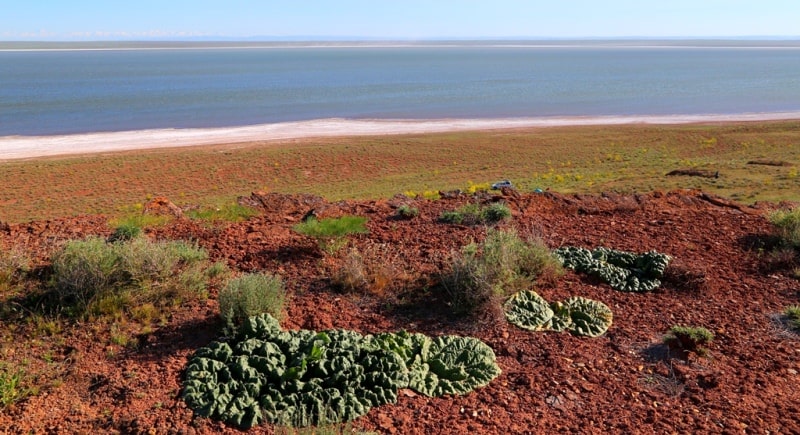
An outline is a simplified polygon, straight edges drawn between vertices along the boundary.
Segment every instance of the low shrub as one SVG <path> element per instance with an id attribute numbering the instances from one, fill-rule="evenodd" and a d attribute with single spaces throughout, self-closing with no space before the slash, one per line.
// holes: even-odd
<path id="1" fill-rule="evenodd" d="M 486 224 L 494 224 L 511 218 L 511 211 L 504 203 L 494 203 L 487 206 L 482 206 L 475 203 L 469 203 L 453 211 L 444 211 L 440 216 L 440 221 L 453 224 L 475 225 Z"/>
<path id="2" fill-rule="evenodd" d="M 511 218 L 511 212 L 509 208 L 503 203 L 493 203 L 486 207 L 481 210 L 481 217 L 483 222 L 491 224 L 499 222 Z"/>
<path id="3" fill-rule="evenodd" d="M 142 231 L 141 227 L 134 223 L 130 222 L 125 222 L 118 226 L 109 238 L 109 241 L 113 242 L 116 241 L 121 241 L 130 240 L 141 235 Z"/>
<path id="4" fill-rule="evenodd" d="M 504 297 L 530 287 L 538 280 L 553 281 L 564 273 L 559 262 L 541 240 L 533 238 L 524 241 L 514 229 L 502 231 L 490 229 L 484 241 L 480 244 L 471 243 L 453 256 L 450 272 L 442 278 L 442 283 L 452 306 L 456 313 L 469 313 L 495 299 Z"/>
<path id="5" fill-rule="evenodd" d="M 242 275 L 229 281 L 219 293 L 218 301 L 221 316 L 229 328 L 241 324 L 246 318 L 267 313 L 276 318 L 281 318 L 286 296 L 283 280 L 278 276 L 267 273 L 253 273 Z"/>
<path id="6" fill-rule="evenodd" d="M 395 288 L 401 285 L 408 276 L 402 265 L 402 261 L 390 246 L 382 244 L 368 244 L 360 250 L 354 247 L 350 248 L 340 261 L 335 264 L 330 278 L 332 286 L 344 292 L 352 292 L 367 293 L 379 296 L 385 296 L 388 289 Z"/>
<path id="7" fill-rule="evenodd" d="M 774 212 L 769 215 L 770 222 L 775 226 L 777 234 L 785 245 L 800 248 L 800 206 L 791 210 L 779 210 Z"/>
<path id="8" fill-rule="evenodd" d="M 129 277 L 122 267 L 122 258 L 115 244 L 110 244 L 101 238 L 93 236 L 84 240 L 68 241 L 61 250 L 56 252 L 52 257 L 53 285 L 57 292 L 60 300 L 77 304 L 84 307 L 100 293 L 112 289 L 128 282 Z"/>
<path id="9" fill-rule="evenodd" d="M 0 293 L 1 293 L 12 287 L 17 285 L 22 282 L 30 270 L 30 260 L 26 254 L 19 250 L 15 249 L 4 249 L 0 248 Z"/>
<path id="10" fill-rule="evenodd" d="M 353 234 L 361 234 L 368 233 L 366 226 L 367 218 L 358 216 L 343 216 L 339 218 L 330 218 L 318 220 L 313 217 L 299 224 L 294 225 L 292 229 L 296 232 L 316 239 L 321 249 L 325 252 L 331 255 L 337 252 L 347 244 L 346 236 Z"/>
<path id="11" fill-rule="evenodd" d="M 784 309 L 783 313 L 787 321 L 788 326 L 795 332 L 800 333 L 800 305 L 793 305 Z"/>
<path id="12" fill-rule="evenodd" d="M 419 209 L 408 205 L 402 205 L 396 209 L 396 214 L 399 218 L 406 219 L 411 219 L 419 215 Z"/>
<path id="13" fill-rule="evenodd" d="M 708 351 L 705 347 L 713 341 L 714 335 L 711 331 L 703 327 L 692 327 L 675 325 L 671 327 L 664 339 L 665 344 L 674 349 L 680 350 L 683 354 L 694 353 L 701 356 L 707 355 Z"/>
<path id="14" fill-rule="evenodd" d="M 79 313 L 88 308 L 91 313 L 102 315 L 116 315 L 138 304 L 151 303 L 162 306 L 204 295 L 207 279 L 205 272 L 207 265 L 207 253 L 193 244 L 180 241 L 152 241 L 143 236 L 115 242 L 108 242 L 98 237 L 93 236 L 83 240 L 68 241 L 52 258 L 52 286 L 61 302 L 78 308 Z"/>

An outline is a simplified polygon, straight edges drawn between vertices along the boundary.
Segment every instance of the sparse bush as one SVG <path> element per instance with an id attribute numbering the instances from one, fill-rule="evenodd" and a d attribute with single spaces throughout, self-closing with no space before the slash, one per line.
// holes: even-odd
<path id="1" fill-rule="evenodd" d="M 501 298 L 530 287 L 539 279 L 551 281 L 564 273 L 560 264 L 540 239 L 522 240 L 514 229 L 504 231 L 490 230 L 482 244 L 473 243 L 464 247 L 459 254 L 454 255 L 449 274 L 442 278 L 442 283 L 456 313 L 468 313 L 496 298 Z"/>
<path id="2" fill-rule="evenodd" d="M 250 317 L 267 313 L 278 319 L 281 317 L 285 299 L 285 292 L 283 280 L 278 276 L 265 273 L 256 273 L 254 274 L 245 274 L 229 281 L 219 294 L 219 300 L 220 314 L 228 327 L 233 327 Z"/>
<path id="3" fill-rule="evenodd" d="M 10 249 L 8 250 L 0 248 L 0 292 L 4 291 L 10 287 L 14 286 L 22 281 L 29 271 L 30 267 L 30 259 L 23 253 L 16 249 Z"/>
<path id="4" fill-rule="evenodd" d="M 396 215 L 403 219 L 411 219 L 419 215 L 419 209 L 408 205 L 402 205 L 397 208 Z"/>
<path id="5" fill-rule="evenodd" d="M 331 218 L 319 220 L 312 218 L 299 224 L 294 225 L 292 229 L 296 232 L 316 239 L 321 249 L 325 252 L 331 255 L 337 252 L 347 244 L 346 236 L 353 234 L 363 234 L 368 232 L 366 225 L 367 218 L 356 216 L 343 216 L 339 218 Z"/>
<path id="6" fill-rule="evenodd" d="M 800 248 L 800 207 L 788 211 L 782 210 L 775 211 L 769 215 L 770 222 L 776 227 L 777 235 L 781 238 L 783 243 L 796 248 Z"/>
<path id="7" fill-rule="evenodd" d="M 354 247 L 349 249 L 347 254 L 343 256 L 341 263 L 336 264 L 331 277 L 331 284 L 342 291 L 347 292 L 363 292 L 383 296 L 387 289 L 397 284 L 398 279 L 404 275 L 397 258 L 393 258 L 390 250 L 383 245 L 369 245 L 364 248 L 363 252 Z"/>
<path id="8" fill-rule="evenodd" d="M 120 253 L 115 249 L 113 245 L 98 237 L 90 237 L 84 240 L 76 241 L 70 241 L 59 251 L 55 253 L 52 259 L 53 277 L 53 284 L 61 300 L 69 302 L 74 302 L 84 307 L 98 294 L 128 281 L 128 276 L 123 269 Z"/>
<path id="9" fill-rule="evenodd" d="M 73 304 L 81 311 L 88 308 L 92 314 L 117 316 L 139 303 L 152 303 L 163 305 L 201 296 L 205 290 L 206 280 L 205 270 L 207 255 L 204 250 L 184 242 L 151 241 L 145 237 L 140 236 L 129 240 L 110 243 L 98 237 L 92 237 L 79 241 L 70 241 L 52 257 L 53 273 L 52 284 L 61 302 Z"/>
<path id="10" fill-rule="evenodd" d="M 668 333 L 664 338 L 664 342 L 672 348 L 682 351 L 685 355 L 691 352 L 701 356 L 707 355 L 708 351 L 705 347 L 713 341 L 714 335 L 711 331 L 703 327 L 691 327 L 675 325 L 671 327 Z"/>

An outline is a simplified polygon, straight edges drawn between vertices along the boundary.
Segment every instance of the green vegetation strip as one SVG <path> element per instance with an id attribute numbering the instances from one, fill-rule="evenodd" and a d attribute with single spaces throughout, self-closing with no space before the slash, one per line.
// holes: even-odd
<path id="1" fill-rule="evenodd" d="M 480 340 L 468 337 L 446 336 L 435 338 L 403 332 L 363 336 L 354 331 L 334 330 L 319 332 L 306 330 L 282 331 L 277 320 L 268 315 L 249 317 L 230 342 L 214 342 L 198 350 L 190 361 L 186 373 L 183 398 L 197 414 L 219 420 L 244 429 L 266 422 L 273 424 L 299 427 L 349 421 L 367 413 L 373 407 L 395 402 L 399 388 L 410 388 L 426 395 L 465 394 L 488 383 L 500 374 L 492 349 Z"/>
<path id="2" fill-rule="evenodd" d="M 602 302 L 581 297 L 572 297 L 562 302 L 549 303 L 535 292 L 528 290 L 518 293 L 511 297 L 505 304 L 505 313 L 509 322 L 524 329 L 534 331 L 555 331 L 560 332 L 566 330 L 575 335 L 595 337 L 603 335 L 613 322 L 613 312 Z"/>
<path id="3" fill-rule="evenodd" d="M 560 259 L 565 267 L 573 269 L 577 272 L 584 273 L 598 277 L 616 290 L 628 292 L 647 292 L 658 288 L 661 284 L 660 280 L 672 258 L 668 255 L 652 251 L 640 254 L 600 247 L 591 251 L 581 247 L 562 247 L 553 252 Z"/>

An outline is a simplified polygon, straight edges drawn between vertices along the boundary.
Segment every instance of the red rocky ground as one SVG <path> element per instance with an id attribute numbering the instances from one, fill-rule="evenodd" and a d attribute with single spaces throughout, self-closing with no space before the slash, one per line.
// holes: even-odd
<path id="1" fill-rule="evenodd" d="M 398 197 L 388 201 L 328 203 L 316 197 L 257 194 L 243 200 L 263 210 L 263 214 L 244 222 L 213 227 L 181 218 L 150 233 L 151 237 L 196 240 L 215 259 L 225 260 L 234 270 L 277 272 L 284 277 L 291 295 L 282 326 L 309 329 L 345 328 L 367 333 L 404 329 L 433 335 L 452 334 L 477 336 L 493 348 L 503 373 L 489 385 L 466 396 L 429 398 L 404 390 L 396 404 L 375 408 L 353 424 L 378 433 L 544 433 L 554 431 L 582 433 L 800 433 L 800 341 L 775 321 L 775 314 L 800 301 L 800 282 L 790 276 L 793 265 L 779 267 L 768 261 L 771 227 L 763 215 L 772 206 L 748 207 L 696 192 L 685 191 L 632 196 L 563 196 L 551 193 L 474 197 L 457 194 L 437 201 L 416 201 Z M 446 270 L 450 253 L 485 233 L 483 228 L 437 223 L 438 214 L 475 199 L 506 202 L 513 212 L 512 224 L 522 233 L 540 235 L 549 246 L 576 245 L 591 248 L 601 246 L 640 252 L 653 249 L 674 256 L 669 282 L 650 294 L 631 294 L 614 291 L 608 286 L 570 272 L 554 284 L 536 288 L 545 299 L 557 301 L 577 294 L 605 302 L 614 312 L 614 323 L 606 335 L 595 339 L 575 337 L 565 333 L 532 333 L 519 329 L 488 313 L 476 319 L 454 318 L 435 284 L 439 272 Z M 180 398 L 182 370 L 193 351 L 214 339 L 219 328 L 214 290 L 209 300 L 176 308 L 167 324 L 146 337 L 137 348 L 114 348 L 88 324 L 65 326 L 56 361 L 63 381 L 0 413 L 0 433 L 236 433 L 234 429 L 193 415 Z M 391 281 L 383 291 L 346 295 L 331 288 L 328 276 L 342 261 L 322 256 L 313 241 L 292 232 L 291 226 L 313 207 L 322 216 L 353 214 L 369 217 L 369 234 L 352 237 L 353 245 L 392 266 Z M 2 245 L 20 245 L 45 257 L 58 240 L 111 232 L 102 216 L 85 217 L 5 226 L 0 231 Z M 669 354 L 661 343 L 665 332 L 675 324 L 704 326 L 716 334 L 707 357 L 684 360 Z M 420 216 L 410 220 L 394 220 L 395 207 L 403 202 L 419 208 Z M 273 433 L 273 427 L 252 428 L 251 433 Z"/>

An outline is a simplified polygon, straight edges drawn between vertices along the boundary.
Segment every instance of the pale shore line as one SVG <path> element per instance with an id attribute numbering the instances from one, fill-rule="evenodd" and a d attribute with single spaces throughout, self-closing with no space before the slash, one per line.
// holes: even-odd
<path id="1" fill-rule="evenodd" d="M 94 133 L 52 136 L 0 136 L 0 160 L 9 160 L 42 157 L 152 149 L 284 140 L 321 137 L 337 137 L 412 134 L 486 130 L 572 126 L 640 124 L 677 124 L 768 121 L 800 119 L 800 112 L 777 112 L 722 115 L 694 115 L 559 117 L 484 119 L 387 120 L 357 120 L 336 118 L 235 127 L 187 129 L 163 129 Z"/>

